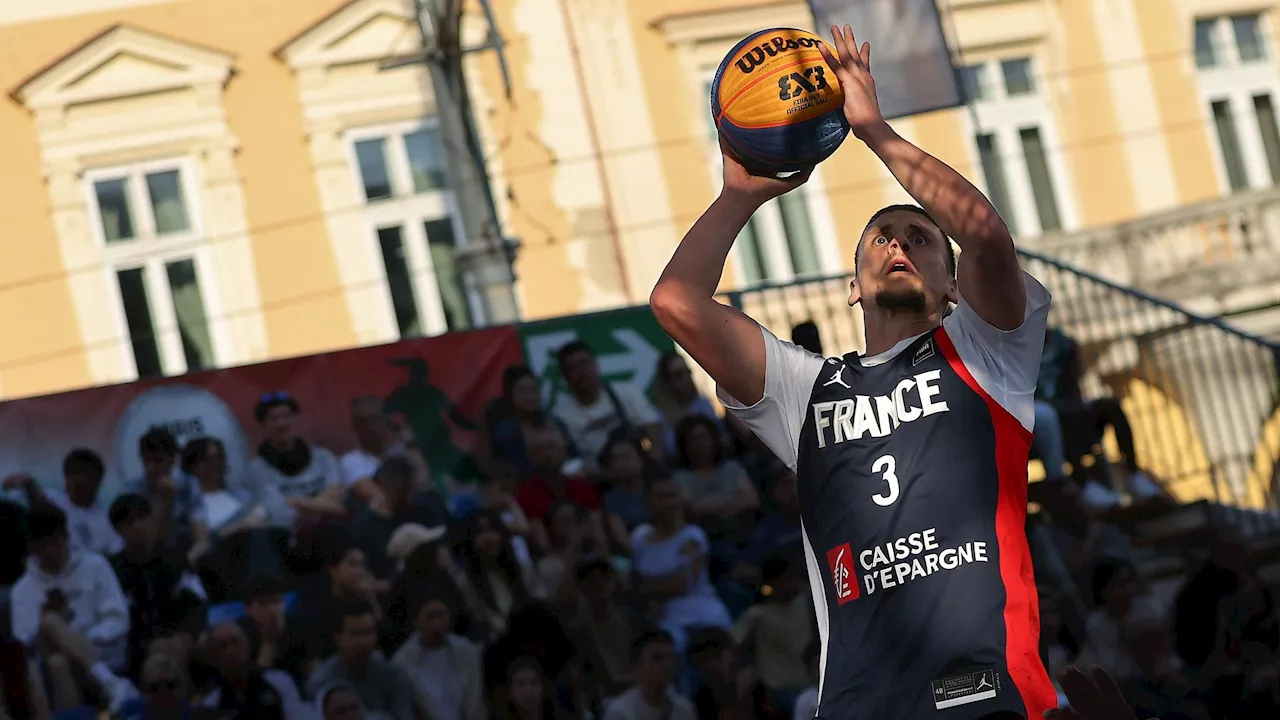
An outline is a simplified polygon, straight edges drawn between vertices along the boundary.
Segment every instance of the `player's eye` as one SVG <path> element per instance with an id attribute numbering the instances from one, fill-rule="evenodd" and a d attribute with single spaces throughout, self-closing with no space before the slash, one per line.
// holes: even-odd
<path id="1" fill-rule="evenodd" d="M 873 243 L 879 245 L 884 244 L 888 242 L 887 238 L 882 235 L 874 238 Z"/>

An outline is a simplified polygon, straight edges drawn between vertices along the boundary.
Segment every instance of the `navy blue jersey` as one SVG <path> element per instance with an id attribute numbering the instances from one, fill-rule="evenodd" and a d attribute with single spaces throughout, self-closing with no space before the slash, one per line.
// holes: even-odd
<path id="1" fill-rule="evenodd" d="M 1045 289 L 1027 276 L 1027 317 L 1020 328 L 1006 333 L 986 324 L 963 300 L 938 329 L 905 340 L 879 356 L 822 359 L 766 333 L 766 392 L 760 403 L 748 409 L 721 397 L 798 475 L 807 562 L 823 646 L 818 717 L 830 720 L 919 720 L 926 718 L 969 720 L 1003 712 L 1038 719 L 1057 699 L 1039 656 L 1037 596 L 1025 532 L 1027 461 L 1033 414 L 1033 396 L 1049 298 Z"/>

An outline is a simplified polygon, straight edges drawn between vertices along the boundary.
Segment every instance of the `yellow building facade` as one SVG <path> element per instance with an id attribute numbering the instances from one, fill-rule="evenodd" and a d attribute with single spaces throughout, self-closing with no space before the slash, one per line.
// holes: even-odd
<path id="1" fill-rule="evenodd" d="M 452 248 L 464 242 L 446 184 L 429 74 L 422 66 L 389 64 L 421 50 L 412 0 L 49 0 L 1 5 L 0 177 L 0 399 L 446 332 L 484 322 L 471 288 L 454 272 Z M 1280 176 L 1277 4 L 1228 0 L 1080 0 L 938 0 L 972 104 L 897 121 L 894 127 L 985 187 L 1023 238 L 1102 226 L 1242 190 L 1271 186 Z M 812 26 L 804 0 L 492 0 L 512 83 L 508 91 L 495 52 L 469 55 L 470 88 L 504 234 L 519 239 L 517 292 L 523 318 L 549 317 L 643 302 L 676 242 L 718 191 L 718 165 L 705 90 L 722 55 L 743 35 L 772 25 Z M 725 288 L 846 270 L 863 220 L 873 209 L 906 197 L 868 151 L 852 139 L 799 192 L 763 208 L 739 242 L 724 282 Z M 464 23 L 464 35 L 479 44 L 488 28 L 477 6 Z"/>

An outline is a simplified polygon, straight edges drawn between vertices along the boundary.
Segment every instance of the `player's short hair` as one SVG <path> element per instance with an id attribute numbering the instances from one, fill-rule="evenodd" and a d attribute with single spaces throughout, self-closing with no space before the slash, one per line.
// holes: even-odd
<path id="1" fill-rule="evenodd" d="M 929 213 L 918 205 L 905 204 L 892 204 L 881 208 L 873 213 L 865 225 L 855 249 L 854 257 L 855 273 L 857 270 L 862 238 L 871 227 L 883 216 L 892 212 L 903 212 L 912 213 L 924 218 L 937 229 L 946 242 L 947 248 L 946 260 L 948 269 L 953 276 L 956 274 L 957 262 L 955 251 L 946 233 Z"/>

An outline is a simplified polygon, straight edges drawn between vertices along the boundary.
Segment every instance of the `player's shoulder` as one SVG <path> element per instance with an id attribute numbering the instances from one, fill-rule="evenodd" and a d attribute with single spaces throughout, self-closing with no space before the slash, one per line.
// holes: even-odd
<path id="1" fill-rule="evenodd" d="M 824 366 L 838 362 L 810 351 L 793 343 L 782 340 L 762 326 L 766 352 L 766 384 L 772 381 L 794 387 L 809 388 L 813 385 Z"/>

